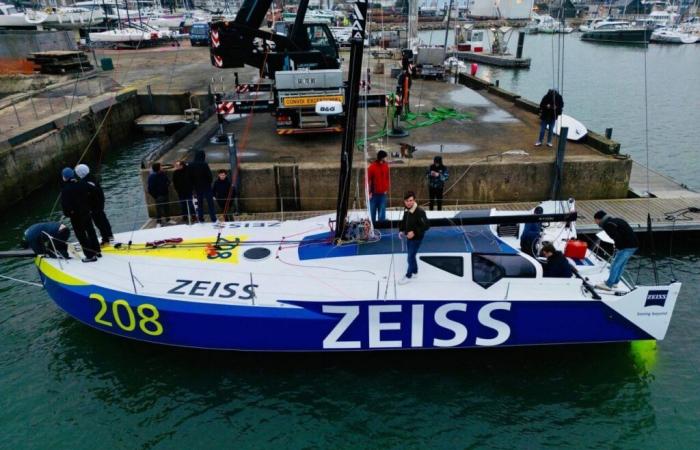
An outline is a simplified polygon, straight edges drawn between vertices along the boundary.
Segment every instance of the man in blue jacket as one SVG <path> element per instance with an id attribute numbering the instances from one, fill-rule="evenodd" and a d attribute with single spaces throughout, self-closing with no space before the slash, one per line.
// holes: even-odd
<path id="1" fill-rule="evenodd" d="M 70 236 L 70 230 L 64 225 L 58 222 L 42 222 L 30 226 L 24 233 L 24 237 L 22 243 L 22 248 L 31 248 L 36 255 L 44 255 L 53 258 L 59 255 L 64 258 L 69 258 L 67 250 L 67 242 Z"/>

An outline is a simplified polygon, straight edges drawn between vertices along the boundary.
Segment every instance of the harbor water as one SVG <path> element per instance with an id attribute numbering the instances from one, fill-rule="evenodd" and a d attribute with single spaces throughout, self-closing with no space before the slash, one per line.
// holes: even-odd
<path id="1" fill-rule="evenodd" d="M 557 347 L 316 355 L 256 354 L 175 349 L 129 341 L 96 331 L 64 315 L 41 288 L 0 278 L 0 448 L 124 448 L 368 448 L 603 448 L 644 449 L 700 447 L 700 348 L 698 340 L 700 281 L 700 243 L 680 239 L 657 260 L 664 281 L 675 276 L 684 283 L 666 339 L 658 344 L 571 345 Z M 626 152 L 643 156 L 642 73 L 630 65 L 641 62 L 640 49 L 579 45 L 572 36 L 567 42 L 564 94 L 568 112 L 598 131 L 612 125 Z M 655 120 L 650 157 L 651 166 L 690 184 L 698 184 L 697 129 L 686 125 L 697 118 L 700 45 L 651 50 L 648 55 L 649 116 Z M 160 142 L 160 138 L 146 138 L 114 151 L 101 162 L 102 183 L 107 195 L 107 212 L 118 231 L 130 231 L 147 217 L 138 172 L 139 159 Z M 530 71 L 487 71 L 504 86 L 536 100 L 551 84 L 551 54 L 536 56 L 534 50 L 549 51 L 550 36 L 527 36 L 526 53 L 534 59 Z M 20 206 L 4 213 L 0 228 L 0 250 L 13 248 L 26 226 L 49 217 L 59 193 L 55 185 L 33 195 Z M 38 274 L 29 260 L 0 260 L 1 275 L 37 282 Z M 630 262 L 630 274 L 644 282 L 652 281 L 651 259 L 643 254 Z M 609 69 L 588 70 L 594 62 Z"/>

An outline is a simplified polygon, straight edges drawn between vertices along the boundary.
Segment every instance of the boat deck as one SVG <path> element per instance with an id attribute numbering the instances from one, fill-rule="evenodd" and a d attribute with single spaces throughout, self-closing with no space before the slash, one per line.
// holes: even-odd
<path id="1" fill-rule="evenodd" d="M 636 232 L 645 232 L 647 224 L 647 214 L 650 214 L 654 230 L 660 232 L 683 231 L 700 231 L 700 212 L 689 212 L 689 208 L 700 208 L 700 195 L 696 197 L 662 198 L 638 198 L 587 200 L 576 201 L 576 208 L 578 212 L 577 228 L 578 232 L 586 234 L 596 233 L 601 230 L 595 223 L 593 219 L 595 212 L 602 209 L 614 217 L 620 217 L 626 220 Z M 334 211 L 326 210 L 322 211 L 296 211 L 243 214 L 235 217 L 237 221 L 283 220 L 298 220 L 325 214 L 333 213 Z M 444 205 L 444 210 L 470 210 L 496 208 L 502 211 L 525 211 L 533 209 L 538 203 L 534 202 L 512 202 L 508 203 L 471 204 L 461 205 Z M 155 227 L 155 219 L 150 219 L 143 225 L 143 229 Z"/>

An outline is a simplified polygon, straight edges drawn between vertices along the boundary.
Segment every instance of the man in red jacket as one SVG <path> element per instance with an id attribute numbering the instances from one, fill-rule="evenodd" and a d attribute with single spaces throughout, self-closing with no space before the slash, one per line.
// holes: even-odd
<path id="1" fill-rule="evenodd" d="M 386 161 L 387 154 L 384 150 L 380 150 L 377 154 L 377 159 L 368 166 L 368 184 L 370 203 L 370 213 L 372 222 L 380 221 L 384 221 L 386 217 L 387 194 L 390 188 L 389 164 Z"/>

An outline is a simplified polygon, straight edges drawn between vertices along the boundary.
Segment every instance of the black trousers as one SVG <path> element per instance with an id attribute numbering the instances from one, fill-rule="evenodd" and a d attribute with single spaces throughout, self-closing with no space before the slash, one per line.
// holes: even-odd
<path id="1" fill-rule="evenodd" d="M 103 209 L 95 210 L 91 212 L 93 222 L 99 231 L 103 243 L 104 242 L 108 242 L 113 236 L 111 225 Z"/>
<path id="2" fill-rule="evenodd" d="M 228 203 L 228 210 L 226 207 L 227 199 L 217 198 L 216 200 L 219 207 L 222 213 L 226 212 L 225 213 L 224 216 L 224 220 L 227 221 L 231 221 L 232 219 L 232 215 L 228 212 L 233 212 L 234 208 L 234 203 L 233 199 L 229 200 Z"/>
<path id="3" fill-rule="evenodd" d="M 429 186 L 429 210 L 433 210 L 434 203 L 437 203 L 437 209 L 438 211 L 442 210 L 442 206 L 443 194 L 444 187 L 436 188 Z"/>
<path id="4" fill-rule="evenodd" d="M 156 205 L 155 203 L 156 215 L 156 220 L 159 225 L 163 216 L 167 221 L 170 215 L 169 210 L 169 196 L 167 195 L 155 197 Z"/>
<path id="5" fill-rule="evenodd" d="M 87 213 L 85 214 L 77 214 L 70 217 L 72 227 L 84 253 L 86 258 L 91 258 L 100 253 L 100 246 L 97 237 L 90 215 Z"/>

